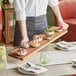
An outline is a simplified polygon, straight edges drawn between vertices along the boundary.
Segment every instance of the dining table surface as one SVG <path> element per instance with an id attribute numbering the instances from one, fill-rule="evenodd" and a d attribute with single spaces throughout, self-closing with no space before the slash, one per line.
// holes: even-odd
<path id="1" fill-rule="evenodd" d="M 17 66 L 16 68 L 12 68 L 0 70 L 0 76 L 59 76 L 72 74 L 76 74 L 76 68 L 71 65 L 73 64 L 69 63 L 65 63 L 67 64 L 63 64 L 51 65 L 43 66 L 48 69 L 47 71 L 39 74 L 29 74 L 29 75 L 21 73 L 18 71 Z M 49 51 L 53 50 L 57 50 L 53 47 L 55 47 L 55 43 L 52 43 L 50 44 L 43 49 L 41 50 L 40 51 L 44 50 L 42 51 L 46 51 L 51 50 Z M 17 47 L 12 47 L 8 46 L 10 47 L 6 47 L 7 54 L 8 56 L 8 53 L 12 50 L 16 48 Z M 7 65 L 8 63 L 8 58 L 7 60 Z M 29 58 L 30 60 L 30 57 Z M 33 59 L 32 58 L 32 60 L 33 60 Z"/>

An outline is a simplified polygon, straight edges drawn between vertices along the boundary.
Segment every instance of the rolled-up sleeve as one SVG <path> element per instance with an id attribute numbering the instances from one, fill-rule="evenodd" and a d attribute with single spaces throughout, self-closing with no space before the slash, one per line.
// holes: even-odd
<path id="1" fill-rule="evenodd" d="M 48 0 L 48 5 L 52 7 L 58 5 L 59 4 L 58 0 Z"/>
<path id="2" fill-rule="evenodd" d="M 26 16 L 25 5 L 25 0 L 14 0 L 14 6 L 16 14 L 16 19 L 17 21 L 22 20 L 26 20 Z"/>

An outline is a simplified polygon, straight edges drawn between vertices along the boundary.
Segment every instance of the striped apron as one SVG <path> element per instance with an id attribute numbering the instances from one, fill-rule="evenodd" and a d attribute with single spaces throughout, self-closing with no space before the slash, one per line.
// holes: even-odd
<path id="1" fill-rule="evenodd" d="M 27 17 L 26 20 L 27 32 L 29 40 L 32 40 L 34 34 L 35 35 L 39 34 L 43 32 L 44 32 L 45 28 L 47 28 L 47 20 L 46 15 L 41 15 L 43 16 L 33 17 Z M 15 46 L 19 46 L 22 39 L 21 31 L 20 30 L 18 22 L 16 21 L 15 31 L 14 36 L 14 40 L 13 45 Z"/>

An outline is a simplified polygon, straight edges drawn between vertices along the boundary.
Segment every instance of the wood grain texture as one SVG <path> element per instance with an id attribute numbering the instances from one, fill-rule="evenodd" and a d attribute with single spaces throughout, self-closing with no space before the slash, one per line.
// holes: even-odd
<path id="1" fill-rule="evenodd" d="M 26 49 L 27 53 L 26 55 L 21 56 L 17 55 L 17 51 L 19 48 L 16 49 L 12 51 L 8 54 L 10 56 L 18 59 L 23 60 L 27 58 L 38 51 L 39 51 L 49 44 L 56 40 L 62 36 L 67 33 L 67 30 L 63 30 L 62 32 L 55 32 L 50 40 L 46 40 L 44 39 L 40 42 L 40 46 L 35 48 L 31 47 Z M 40 35 L 45 35 L 45 33 L 43 33 Z"/>

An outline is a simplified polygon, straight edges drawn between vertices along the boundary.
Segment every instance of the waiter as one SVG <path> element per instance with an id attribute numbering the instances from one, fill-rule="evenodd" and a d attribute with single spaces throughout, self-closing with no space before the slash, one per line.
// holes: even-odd
<path id="1" fill-rule="evenodd" d="M 48 5 L 51 7 L 56 17 L 56 18 L 58 25 L 59 26 L 63 28 L 63 29 L 67 29 L 68 28 L 68 24 L 65 23 L 62 18 L 59 10 L 58 4 L 58 0 L 13 0 L 15 1 L 15 5 L 13 6 L 15 6 L 16 16 L 16 24 L 15 28 L 14 41 L 14 46 L 18 46 L 22 44 L 23 44 L 27 45 L 25 44 L 30 40 L 32 40 L 33 35 L 39 34 L 43 32 L 45 29 L 46 28 L 48 27 L 47 20 L 46 16 L 47 10 Z"/>

